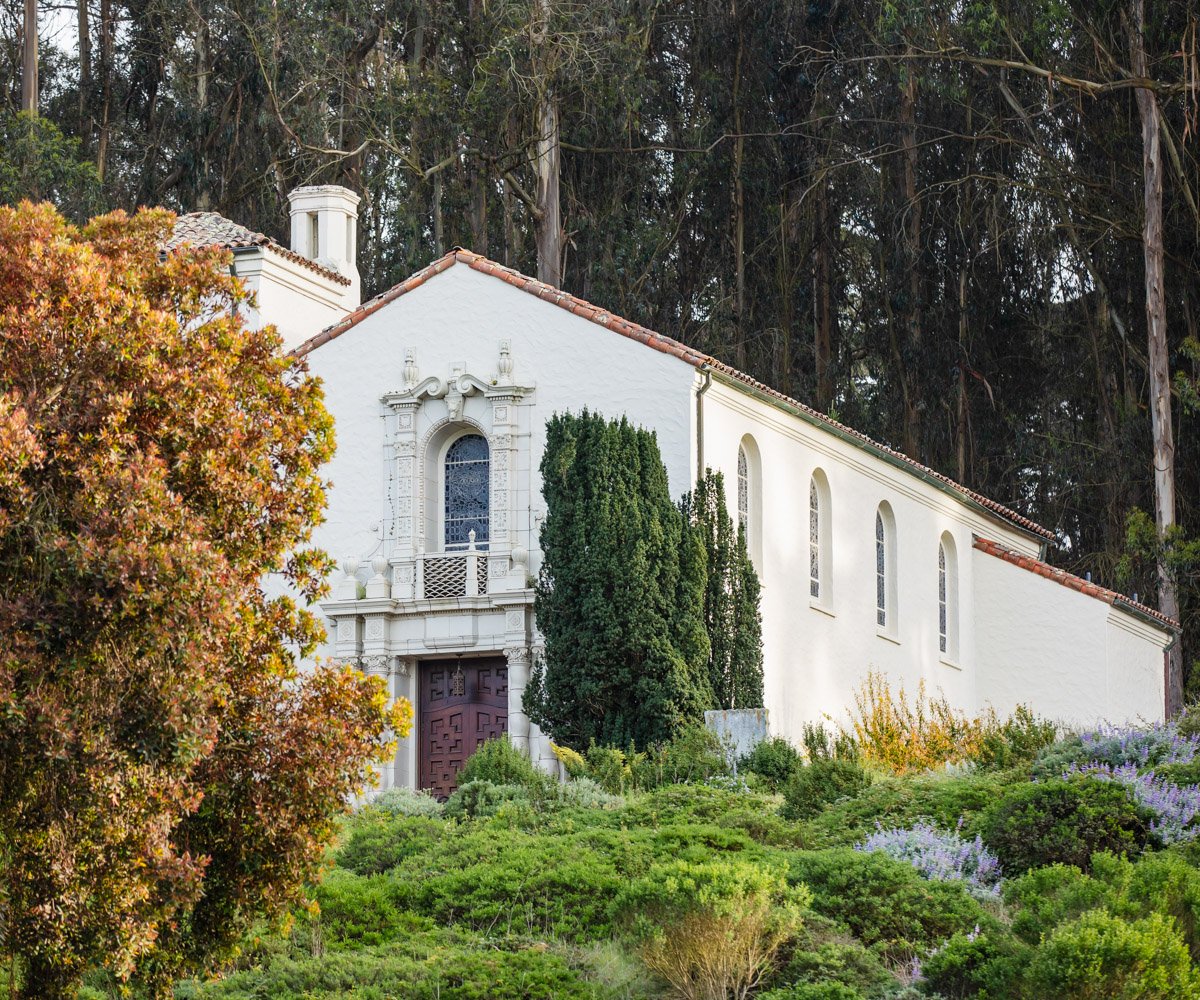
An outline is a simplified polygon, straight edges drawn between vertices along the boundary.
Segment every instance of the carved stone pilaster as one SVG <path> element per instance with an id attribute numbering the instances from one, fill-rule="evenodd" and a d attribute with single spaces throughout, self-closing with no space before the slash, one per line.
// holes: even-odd
<path id="1" fill-rule="evenodd" d="M 509 693 L 508 722 L 510 738 L 515 745 L 528 752 L 529 746 L 530 722 L 524 711 L 523 698 L 530 676 L 530 649 L 526 645 L 506 647 L 504 651 L 508 666 L 508 685 Z"/>

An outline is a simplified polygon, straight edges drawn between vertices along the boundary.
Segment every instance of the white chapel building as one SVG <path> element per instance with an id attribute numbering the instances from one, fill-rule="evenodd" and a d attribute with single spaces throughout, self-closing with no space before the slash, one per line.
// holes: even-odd
<path id="1" fill-rule="evenodd" d="M 549 743 L 522 712 L 522 693 L 542 649 L 533 607 L 540 525 L 546 514 L 538 473 L 549 416 L 585 408 L 654 430 L 675 497 L 691 489 L 703 468 L 722 471 L 762 583 L 765 703 L 773 732 L 797 740 L 802 723 L 843 715 L 868 672 L 877 671 L 914 694 L 920 682 L 968 712 L 1028 705 L 1041 715 L 1070 722 L 1161 720 L 1164 714 L 1164 652 L 1177 638 L 1178 626 L 1147 606 L 1049 566 L 1042 558 L 1054 535 L 1032 521 L 688 346 L 466 250 L 455 250 L 381 295 L 360 304 L 354 255 L 357 197 L 342 187 L 320 186 L 293 191 L 291 249 L 210 213 L 181 216 L 173 243 L 227 245 L 258 299 L 254 321 L 276 323 L 290 349 L 322 379 L 339 446 L 326 474 L 331 481 L 328 516 L 313 542 L 341 561 L 332 594 L 320 607 L 330 629 L 325 656 L 356 662 L 413 703 L 417 719 L 382 783 L 449 791 L 461 763 L 481 740 L 503 733 L 549 766 Z"/>

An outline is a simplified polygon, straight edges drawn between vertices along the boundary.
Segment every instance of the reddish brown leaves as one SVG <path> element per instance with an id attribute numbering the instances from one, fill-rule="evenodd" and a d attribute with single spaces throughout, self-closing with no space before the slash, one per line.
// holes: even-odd
<path id="1" fill-rule="evenodd" d="M 57 996 L 92 962 L 156 983 L 197 966 L 230 941 L 254 913 L 293 901 L 317 866 L 334 816 L 361 782 L 390 722 L 381 691 L 363 676 L 328 667 L 299 675 L 292 650 L 311 650 L 321 626 L 291 600 L 266 598 L 259 583 L 266 569 L 279 569 L 309 597 L 319 594 L 329 560 L 302 550 L 325 503 L 319 468 L 333 450 L 332 426 L 316 383 L 296 360 L 281 357 L 275 332 L 246 330 L 236 311 L 246 300 L 220 251 L 158 253 L 173 219 L 164 212 L 106 215 L 81 231 L 66 224 L 48 205 L 0 209 L 0 843 L 0 879 L 8 891 L 4 946 L 24 959 L 26 995 Z"/>

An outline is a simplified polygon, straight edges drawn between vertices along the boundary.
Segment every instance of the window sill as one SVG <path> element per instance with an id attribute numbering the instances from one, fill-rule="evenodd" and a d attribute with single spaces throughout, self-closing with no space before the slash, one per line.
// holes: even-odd
<path id="1" fill-rule="evenodd" d="M 835 619 L 836 613 L 830 607 L 816 599 L 810 598 L 809 607 L 813 610 Z"/>
<path id="2" fill-rule="evenodd" d="M 892 632 L 877 628 L 876 633 L 878 637 L 896 645 L 901 645 L 900 641 L 896 634 Z"/>
<path id="3" fill-rule="evenodd" d="M 940 663 L 947 667 L 961 672 L 963 668 L 959 662 L 944 655 L 940 655 Z"/>

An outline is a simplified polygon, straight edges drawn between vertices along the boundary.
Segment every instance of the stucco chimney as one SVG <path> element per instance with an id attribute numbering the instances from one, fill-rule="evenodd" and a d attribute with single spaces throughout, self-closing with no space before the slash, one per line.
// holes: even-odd
<path id="1" fill-rule="evenodd" d="M 301 186 L 289 193 L 292 250 L 351 279 L 352 285 L 349 291 L 355 306 L 360 300 L 360 278 L 356 264 L 357 210 L 361 198 L 345 187 L 334 185 Z"/>

